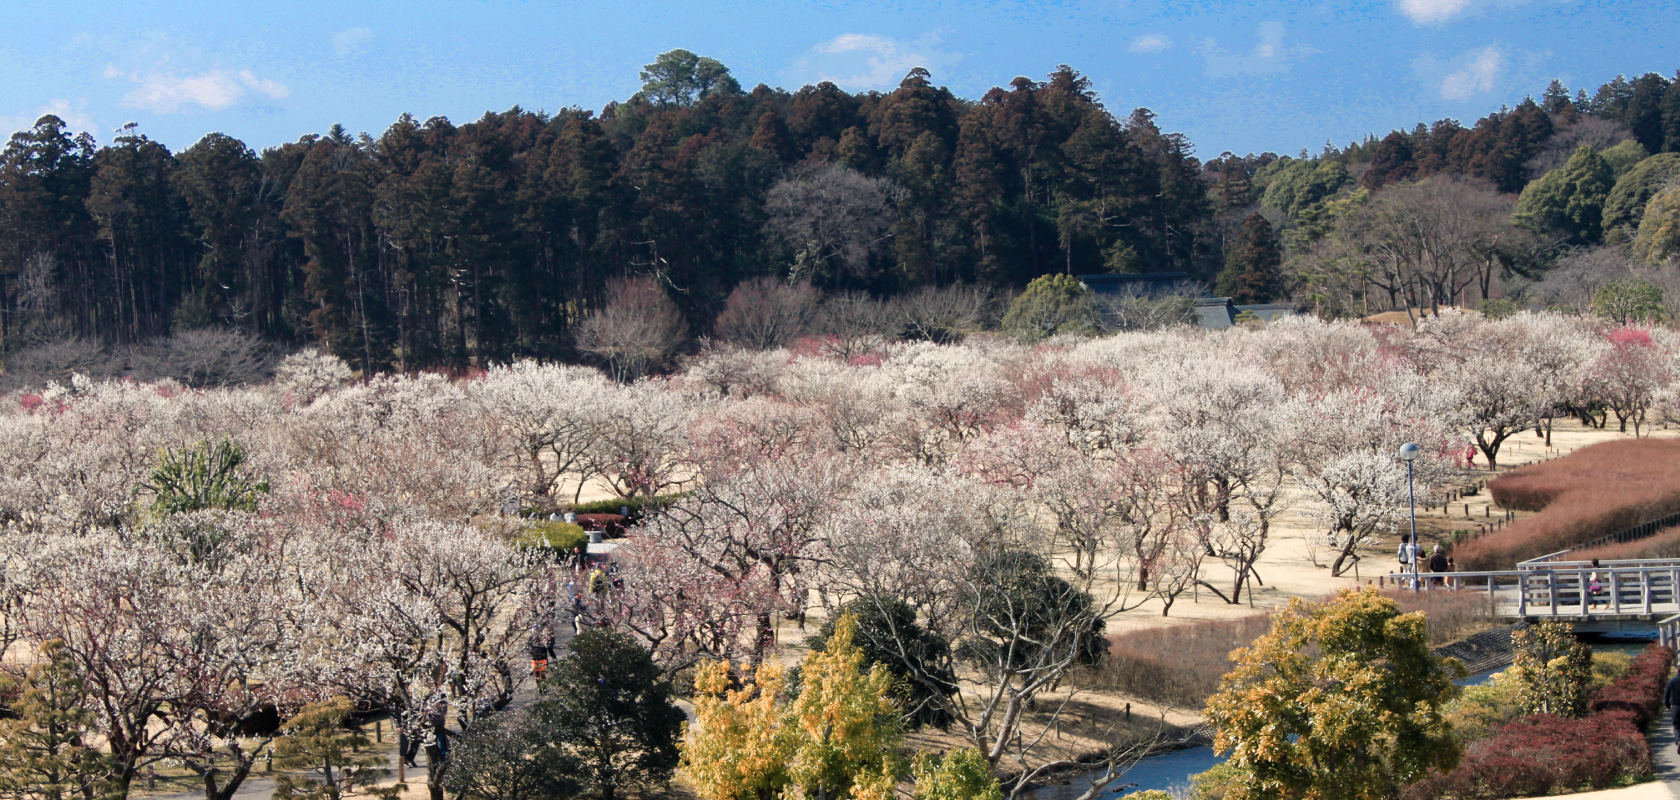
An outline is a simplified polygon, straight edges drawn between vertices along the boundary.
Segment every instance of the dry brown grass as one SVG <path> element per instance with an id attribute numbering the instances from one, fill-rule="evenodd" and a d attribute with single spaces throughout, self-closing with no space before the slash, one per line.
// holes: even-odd
<path id="1" fill-rule="evenodd" d="M 1199 709 L 1217 688 L 1220 679 L 1230 668 L 1229 654 L 1233 650 L 1247 645 L 1270 628 L 1270 615 L 1262 613 L 1232 619 L 1203 621 L 1175 626 L 1140 630 L 1112 636 L 1109 654 L 1096 677 L 1097 687 L 1173 706 Z"/>
<path id="2" fill-rule="evenodd" d="M 1469 587 L 1454 590 L 1442 587 L 1434 587 L 1427 591 L 1389 590 L 1383 594 L 1397 601 L 1402 612 L 1422 611 L 1427 614 L 1430 646 L 1439 647 L 1483 631 L 1502 627 L 1503 623 L 1492 616 L 1486 594 Z"/>
<path id="3" fill-rule="evenodd" d="M 1634 541 L 1604 545 L 1571 553 L 1568 559 L 1585 561 L 1593 559 L 1604 560 L 1667 559 L 1680 558 L 1680 526 L 1663 529 L 1649 537 Z"/>
<path id="4" fill-rule="evenodd" d="M 1607 442 L 1585 447 L 1563 458 L 1522 467 L 1489 482 L 1488 488 L 1495 503 L 1503 507 L 1540 513 L 1518 520 L 1496 533 L 1461 544 L 1454 551 L 1460 571 L 1509 569 L 1520 561 L 1562 550 L 1680 510 L 1680 442 L 1672 439 L 1639 439 Z"/>

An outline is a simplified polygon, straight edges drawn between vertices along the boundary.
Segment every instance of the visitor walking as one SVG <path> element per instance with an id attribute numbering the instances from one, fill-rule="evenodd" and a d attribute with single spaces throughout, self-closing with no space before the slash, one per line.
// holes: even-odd
<path id="1" fill-rule="evenodd" d="M 1399 572 L 1406 576 L 1405 580 L 1409 586 L 1416 589 L 1416 581 L 1414 568 L 1419 554 L 1417 546 L 1412 542 L 1409 534 L 1402 534 L 1397 554 L 1400 567 Z"/>
<path id="2" fill-rule="evenodd" d="M 1664 707 L 1671 712 L 1671 722 L 1676 734 L 1677 746 L 1677 752 L 1680 752 L 1680 673 L 1676 673 L 1666 684 L 1663 694 Z"/>
<path id="3" fill-rule="evenodd" d="M 1607 606 L 1608 602 L 1602 602 L 1601 597 L 1603 593 L 1602 578 L 1599 569 L 1599 559 L 1593 558 L 1590 563 L 1592 570 L 1588 576 L 1588 597 L 1589 609 L 1594 609 L 1603 606 Z"/>
<path id="4" fill-rule="evenodd" d="M 1431 573 L 1443 574 L 1451 571 L 1451 563 L 1441 544 L 1435 544 L 1428 562 L 1428 566 Z M 1430 586 L 1443 586 L 1443 577 L 1431 577 Z"/>
<path id="5" fill-rule="evenodd" d="M 528 643 L 529 654 L 532 674 L 540 693 L 553 647 L 553 629 L 539 621 L 532 626 Z"/>
<path id="6" fill-rule="evenodd" d="M 573 595 L 571 610 L 572 610 L 574 626 L 574 634 L 581 634 L 587 615 L 587 604 L 581 592 Z"/>

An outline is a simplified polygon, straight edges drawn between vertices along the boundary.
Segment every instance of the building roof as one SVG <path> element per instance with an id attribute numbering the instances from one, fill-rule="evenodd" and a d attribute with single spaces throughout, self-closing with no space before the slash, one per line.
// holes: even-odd
<path id="1" fill-rule="evenodd" d="M 1159 290 L 1176 287 L 1191 283 L 1190 275 L 1183 272 L 1161 272 L 1159 273 L 1109 274 L 1079 275 L 1078 279 L 1094 292 L 1105 293 L 1133 287 L 1149 290 Z"/>
<path id="2" fill-rule="evenodd" d="M 1077 278 L 1095 294 L 1110 294 L 1130 290 L 1153 294 L 1198 293 L 1202 290 L 1185 272 L 1160 272 L 1156 273 L 1082 275 Z M 1199 326 L 1208 329 L 1230 328 L 1239 314 L 1247 311 L 1262 320 L 1267 321 L 1298 313 L 1296 305 L 1285 303 L 1249 304 L 1234 305 L 1230 297 L 1199 296 L 1194 299 L 1192 312 Z"/>

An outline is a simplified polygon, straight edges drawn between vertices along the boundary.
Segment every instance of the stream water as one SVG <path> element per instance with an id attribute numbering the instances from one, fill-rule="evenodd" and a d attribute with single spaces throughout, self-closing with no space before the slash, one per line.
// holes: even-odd
<path id="1" fill-rule="evenodd" d="M 1187 794 L 1191 776 L 1208 770 L 1226 759 L 1215 755 L 1211 747 L 1200 745 L 1147 757 L 1139 762 L 1119 780 L 1105 789 L 1105 797 L 1124 797 L 1146 790 L 1160 790 Z M 1595 652 L 1623 652 L 1634 655 L 1655 639 L 1655 631 L 1649 634 L 1597 635 L 1582 636 L 1581 640 L 1591 646 Z M 1044 786 L 1037 791 L 1035 800 L 1071 800 L 1080 796 L 1090 787 L 1093 775 L 1083 775 L 1061 783 Z M 1483 684 L 1505 668 L 1501 667 L 1467 676 L 1459 685 L 1470 686 Z"/>

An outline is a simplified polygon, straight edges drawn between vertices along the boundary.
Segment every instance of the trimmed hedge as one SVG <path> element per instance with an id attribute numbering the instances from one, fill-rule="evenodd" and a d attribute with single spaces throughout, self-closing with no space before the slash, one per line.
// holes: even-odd
<path id="1" fill-rule="evenodd" d="M 516 536 L 514 543 L 521 548 L 540 549 L 557 558 L 571 552 L 578 547 L 586 547 L 588 539 L 584 529 L 579 525 L 556 521 L 541 520 L 530 523 Z"/>
<path id="2" fill-rule="evenodd" d="M 1503 725 L 1488 738 L 1470 745 L 1455 769 L 1448 773 L 1436 772 L 1404 791 L 1407 799 L 1446 798 L 1454 800 L 1484 800 L 1575 792 L 1613 787 L 1650 777 L 1653 768 L 1643 731 L 1661 706 L 1661 694 L 1675 651 L 1653 644 L 1633 660 L 1624 676 L 1596 692 L 1585 718 L 1569 719 L 1547 714 L 1528 717 Z"/>
<path id="3" fill-rule="evenodd" d="M 682 498 L 687 493 L 672 493 L 653 497 L 613 498 L 591 502 L 565 505 L 565 509 L 578 514 L 620 514 L 621 509 L 628 509 L 627 515 L 632 522 L 638 522 L 649 513 L 660 511 Z"/>

